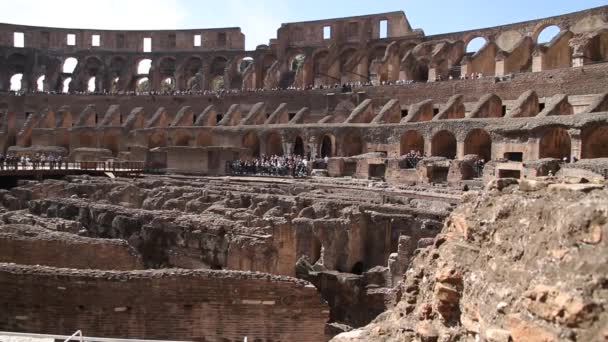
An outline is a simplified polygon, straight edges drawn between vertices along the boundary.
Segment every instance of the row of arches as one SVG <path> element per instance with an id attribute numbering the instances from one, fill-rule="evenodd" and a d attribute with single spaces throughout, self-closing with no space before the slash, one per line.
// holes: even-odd
<path id="1" fill-rule="evenodd" d="M 534 42 L 538 45 L 546 44 L 552 41 L 556 37 L 560 34 L 561 30 L 559 26 L 551 24 L 547 24 L 549 25 L 541 27 L 536 33 L 534 33 L 532 38 Z M 477 52 L 485 45 L 490 41 L 485 36 L 474 36 L 464 43 L 466 46 L 465 50 L 467 54 L 473 54 Z"/>

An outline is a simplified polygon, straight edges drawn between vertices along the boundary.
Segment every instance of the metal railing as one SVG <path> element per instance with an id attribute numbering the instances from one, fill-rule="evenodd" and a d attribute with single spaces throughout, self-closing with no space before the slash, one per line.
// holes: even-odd
<path id="1" fill-rule="evenodd" d="M 145 167 L 145 162 L 125 161 L 118 162 L 116 161 L 89 161 L 67 162 L 47 162 L 43 163 L 39 162 L 32 162 L 26 163 L 20 162 L 9 162 L 5 161 L 0 163 L 0 171 L 72 171 L 76 171 L 80 170 L 89 171 L 118 172 L 126 172 L 143 171 Z"/>
<path id="2" fill-rule="evenodd" d="M 5 336 L 27 338 L 49 339 L 62 340 L 65 342 L 71 341 L 90 342 L 189 342 L 187 341 L 158 340 L 142 339 L 109 338 L 83 336 L 81 331 L 79 330 L 70 336 L 66 335 L 40 334 L 24 333 L 10 332 L 6 332 L 0 331 L 0 336 Z"/>

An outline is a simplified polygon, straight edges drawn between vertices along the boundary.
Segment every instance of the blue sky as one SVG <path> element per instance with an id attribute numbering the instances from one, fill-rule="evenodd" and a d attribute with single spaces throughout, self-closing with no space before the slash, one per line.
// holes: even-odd
<path id="1" fill-rule="evenodd" d="M 0 22 L 47 26 L 116 29 L 164 29 L 225 27 L 240 26 L 247 37 L 247 49 L 254 49 L 257 44 L 268 44 L 268 39 L 275 37 L 280 23 L 359 15 L 400 10 L 404 11 L 413 27 L 423 29 L 427 35 L 472 29 L 498 25 L 556 15 L 608 4 L 608 0 L 513 0 L 499 1 L 477 0 L 456 1 L 436 0 L 350 0 L 304 0 L 300 1 L 270 0 L 110 0 L 0 0 Z"/>

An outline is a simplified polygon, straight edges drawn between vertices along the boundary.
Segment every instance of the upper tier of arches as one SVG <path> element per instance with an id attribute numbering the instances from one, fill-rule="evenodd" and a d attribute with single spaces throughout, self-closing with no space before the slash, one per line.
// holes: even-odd
<path id="1" fill-rule="evenodd" d="M 254 89 L 301 88 L 349 83 L 376 83 L 407 81 L 423 82 L 462 77 L 502 76 L 509 74 L 580 66 L 608 60 L 608 5 L 560 16 L 484 29 L 430 36 L 411 28 L 402 11 L 367 16 L 285 24 L 278 31 L 278 37 L 252 51 L 244 51 L 244 37 L 239 28 L 202 30 L 154 31 L 107 31 L 58 29 L 0 24 L 0 91 L 10 91 L 10 79 L 17 74 L 23 74 L 20 89 L 24 91 L 38 91 L 37 80 L 44 76 L 43 91 L 63 91 L 65 80 L 70 79 L 68 91 L 87 92 L 89 78 L 95 77 L 97 92 L 121 92 L 136 91 L 140 78 L 149 78 L 149 91 L 163 91 L 166 78 L 175 80 L 171 90 L 182 91 L 229 89 Z M 150 61 L 146 73 L 140 70 L 141 61 Z M 75 66 L 66 69 L 66 62 L 76 60 Z"/>

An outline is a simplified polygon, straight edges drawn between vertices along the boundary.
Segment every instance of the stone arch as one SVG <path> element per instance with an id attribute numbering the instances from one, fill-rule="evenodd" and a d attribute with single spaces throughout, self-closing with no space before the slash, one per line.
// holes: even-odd
<path id="1" fill-rule="evenodd" d="M 225 73 L 226 68 L 228 61 L 229 60 L 225 57 L 221 56 L 216 56 L 212 61 L 210 65 L 210 74 L 212 77 L 219 76 L 223 76 Z"/>
<path id="2" fill-rule="evenodd" d="M 303 156 L 305 155 L 305 148 L 303 139 L 299 136 L 295 137 L 293 152 L 294 155 Z"/>
<path id="3" fill-rule="evenodd" d="M 74 71 L 78 63 L 78 60 L 74 57 L 68 57 L 63 61 L 62 68 L 62 73 L 67 74 L 72 74 Z"/>
<path id="4" fill-rule="evenodd" d="M 315 85 L 327 85 L 328 83 L 327 78 L 328 80 L 329 66 L 328 64 L 329 60 L 329 52 L 326 48 L 318 51 L 313 54 L 313 77 Z"/>
<path id="5" fill-rule="evenodd" d="M 260 142 L 258 136 L 253 132 L 248 132 L 243 138 L 242 143 L 242 147 L 250 149 L 252 157 L 256 158 L 260 156 Z"/>
<path id="6" fill-rule="evenodd" d="M 468 54 L 474 54 L 478 52 L 484 45 L 488 43 L 489 40 L 486 37 L 482 36 L 472 36 L 466 41 L 465 42 L 465 52 Z"/>
<path id="7" fill-rule="evenodd" d="M 569 158 L 571 157 L 571 138 L 566 128 L 560 127 L 551 127 L 542 131 L 539 143 L 539 158 L 554 158 L 558 159 Z"/>
<path id="8" fill-rule="evenodd" d="M 583 129 L 581 136 L 582 140 L 582 149 L 581 158 L 585 159 L 602 158 L 608 158 L 608 125 L 602 125 L 598 126 L 590 127 Z"/>
<path id="9" fill-rule="evenodd" d="M 176 88 L 176 82 L 174 77 L 165 77 L 165 78 L 161 80 L 160 87 L 160 91 L 162 92 L 169 93 L 175 90 Z"/>
<path id="10" fill-rule="evenodd" d="M 150 78 L 146 77 L 139 77 L 141 78 L 137 78 L 135 84 L 135 88 L 136 92 L 141 93 L 147 92 L 151 90 Z"/>
<path id="11" fill-rule="evenodd" d="M 363 153 L 363 142 L 361 136 L 358 132 L 348 132 L 344 137 L 341 145 L 342 147 L 342 151 L 343 155 L 347 157 L 359 155 Z"/>
<path id="12" fill-rule="evenodd" d="M 380 43 L 370 48 L 369 52 L 369 56 L 368 56 L 370 61 L 376 60 L 380 60 L 384 58 L 388 44 L 384 43 Z"/>
<path id="13" fill-rule="evenodd" d="M 289 60 L 289 70 L 295 72 L 297 72 L 303 65 L 305 61 L 306 57 L 306 55 L 300 51 L 297 52 L 299 53 L 295 53 Z"/>
<path id="14" fill-rule="evenodd" d="M 443 130 L 438 132 L 434 135 L 432 139 L 431 152 L 432 156 L 436 156 L 445 157 L 449 159 L 455 159 L 457 152 L 457 141 L 455 136 L 451 131 Z"/>
<path id="15" fill-rule="evenodd" d="M 87 90 L 87 92 L 91 93 L 95 92 L 99 90 L 97 87 L 97 78 L 96 76 L 92 76 L 88 78 L 86 90 Z"/>
<path id="16" fill-rule="evenodd" d="M 536 44 L 545 44 L 550 42 L 554 38 L 561 32 L 561 28 L 553 22 L 548 22 L 536 28 L 533 34 L 533 39 Z"/>
<path id="17" fill-rule="evenodd" d="M 474 129 L 468 133 L 465 139 L 464 146 L 464 152 L 466 156 L 470 154 L 475 155 L 487 161 L 491 160 L 492 152 L 492 141 L 491 137 L 489 133 L 482 129 Z"/>
<path id="18" fill-rule="evenodd" d="M 419 154 L 424 156 L 424 137 L 418 132 L 413 130 L 409 130 L 404 133 L 401 138 L 400 149 L 400 155 L 404 155 L 412 151 L 421 153 Z"/>
<path id="19" fill-rule="evenodd" d="M 246 70 L 248 68 L 255 63 L 255 61 L 253 57 L 249 56 L 244 56 L 246 57 L 241 58 L 238 63 L 238 70 L 237 70 L 239 74 L 243 74 Z"/>
<path id="20" fill-rule="evenodd" d="M 45 83 L 46 76 L 44 75 L 40 75 L 36 80 L 36 90 L 40 92 L 44 91 L 46 90 Z"/>
<path id="21" fill-rule="evenodd" d="M 167 56 L 160 59 L 157 64 L 157 69 L 159 74 L 161 78 L 172 78 L 175 76 L 176 72 L 176 58 Z"/>
<path id="22" fill-rule="evenodd" d="M 369 66 L 366 52 L 358 49 L 357 45 L 349 45 L 343 48 L 339 56 L 339 63 L 341 83 L 365 81 L 369 80 Z"/>
<path id="23" fill-rule="evenodd" d="M 336 144 L 335 142 L 336 140 L 334 135 L 328 133 L 323 135 L 321 139 L 321 143 L 319 147 L 319 154 L 322 158 L 327 157 L 331 157 L 335 156 L 336 152 Z"/>
<path id="24" fill-rule="evenodd" d="M 137 62 L 137 74 L 140 75 L 149 75 L 151 67 L 152 67 L 152 60 L 150 59 L 144 58 L 146 59 L 142 59 Z"/>
<path id="25" fill-rule="evenodd" d="M 148 148 L 165 147 L 167 143 L 167 138 L 166 134 L 164 130 L 159 130 L 154 132 L 149 136 L 148 141 Z"/>
<path id="26" fill-rule="evenodd" d="M 277 133 L 276 132 L 272 132 L 265 136 L 266 147 L 265 149 L 266 151 L 266 155 L 278 155 L 280 156 L 284 154 L 283 148 L 282 145 L 282 140 L 281 136 Z"/>
<path id="27" fill-rule="evenodd" d="M 224 76 L 220 75 L 218 75 L 211 79 L 211 87 L 210 85 L 211 90 L 215 91 L 219 91 L 220 90 L 225 89 L 225 85 Z"/>
<path id="28" fill-rule="evenodd" d="M 178 88 L 182 89 L 191 90 L 202 90 L 202 80 L 197 78 L 203 78 L 199 76 L 203 67 L 203 62 L 201 58 L 197 56 L 189 56 L 181 65 L 177 74 L 177 83 Z"/>
<path id="29" fill-rule="evenodd" d="M 72 79 L 70 76 L 62 81 L 61 88 L 61 92 L 64 93 L 69 93 L 70 89 L 70 85 L 72 81 Z"/>
<path id="30" fill-rule="evenodd" d="M 21 90 L 23 85 L 23 74 L 21 73 L 15 73 L 17 74 L 12 75 L 10 79 L 10 90 L 16 92 Z"/>
<path id="31" fill-rule="evenodd" d="M 608 61 L 608 29 L 603 29 L 596 34 L 590 41 L 588 49 L 589 53 L 589 57 L 592 62 L 599 62 Z"/>

